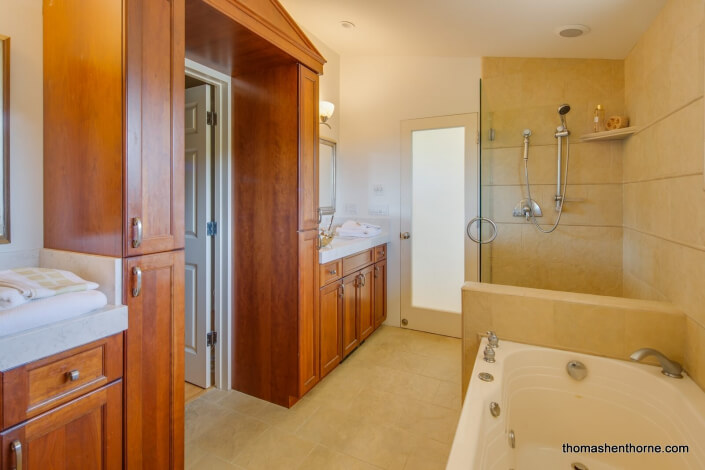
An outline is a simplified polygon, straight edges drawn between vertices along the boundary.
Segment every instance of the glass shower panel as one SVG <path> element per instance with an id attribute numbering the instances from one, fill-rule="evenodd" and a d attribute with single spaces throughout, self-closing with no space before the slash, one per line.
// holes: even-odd
<path id="1" fill-rule="evenodd" d="M 461 313 L 461 297 L 459 288 L 465 280 L 464 238 L 465 202 L 465 127 L 456 127 L 416 131 L 412 132 L 412 205 L 411 288 L 411 303 L 413 307 L 457 313 Z"/>
<path id="2" fill-rule="evenodd" d="M 491 165 L 489 148 L 494 140 L 495 134 L 495 130 L 492 126 L 492 114 L 489 110 L 485 89 L 481 79 L 480 84 L 480 151 L 480 216 L 493 219 L 493 215 L 491 209 L 491 189 L 489 186 L 491 174 Z M 480 244 L 480 282 L 492 283 L 492 243 Z M 479 236 L 481 241 L 488 240 L 491 235 L 492 229 L 487 223 L 483 223 L 481 227 Z M 499 231 L 497 236 L 500 236 Z"/>

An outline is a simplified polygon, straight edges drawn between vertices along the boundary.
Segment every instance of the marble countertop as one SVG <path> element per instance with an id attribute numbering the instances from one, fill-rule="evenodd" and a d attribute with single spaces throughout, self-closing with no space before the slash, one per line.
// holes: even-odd
<path id="1" fill-rule="evenodd" d="M 366 238 L 349 238 L 335 237 L 328 246 L 324 247 L 319 250 L 319 263 L 324 264 L 368 249 L 382 244 L 389 243 L 391 240 L 389 233 L 383 233 L 374 237 Z"/>
<path id="2" fill-rule="evenodd" d="M 0 337 L 0 371 L 5 371 L 24 364 L 118 333 L 127 329 L 128 325 L 128 310 L 126 306 L 118 305 L 106 305 L 106 306 L 82 315 L 59 321 L 5 336 Z"/>

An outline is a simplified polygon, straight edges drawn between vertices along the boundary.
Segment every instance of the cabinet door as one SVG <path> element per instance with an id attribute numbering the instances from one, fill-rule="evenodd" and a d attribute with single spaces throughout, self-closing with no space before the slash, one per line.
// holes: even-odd
<path id="1" fill-rule="evenodd" d="M 48 412 L 31 419 L 23 424 L 1 434 L 2 448 L 0 458 L 3 470 L 19 468 L 21 459 L 21 470 L 122 470 L 122 381 L 117 382 L 97 390 Z"/>
<path id="2" fill-rule="evenodd" d="M 307 230 L 316 229 L 318 225 L 318 152 L 319 140 L 318 136 L 319 122 L 318 112 L 319 90 L 318 75 L 300 64 L 299 69 L 299 230 Z"/>
<path id="3" fill-rule="evenodd" d="M 343 307 L 343 284 L 339 281 L 330 284 L 320 289 L 320 374 L 322 379 L 341 362 L 343 355 L 343 343 L 342 339 L 343 329 L 342 325 Z"/>
<path id="4" fill-rule="evenodd" d="M 313 230 L 299 233 L 299 396 L 302 396 L 312 388 L 319 380 L 319 337 L 318 298 L 318 264 L 317 231 Z"/>
<path id="5" fill-rule="evenodd" d="M 374 266 L 374 314 L 375 328 L 379 327 L 387 318 L 387 261 L 385 260 L 376 263 Z"/>
<path id="6" fill-rule="evenodd" d="M 357 318 L 357 272 L 344 278 L 342 282 L 343 293 L 342 326 L 343 352 L 343 359 L 359 345 L 359 324 Z"/>
<path id="7" fill-rule="evenodd" d="M 358 285 L 358 315 L 360 338 L 361 342 L 365 340 L 374 330 L 375 325 L 374 320 L 374 266 L 369 266 L 360 271 Z"/>
<path id="8" fill-rule="evenodd" d="M 184 251 L 177 251 L 131 258 L 124 261 L 125 274 L 124 283 L 126 290 L 124 299 L 129 311 L 129 326 L 125 336 L 125 379 L 126 437 L 125 456 L 126 468 L 131 470 L 152 469 L 183 469 L 184 396 Z"/>
<path id="9" fill-rule="evenodd" d="M 126 256 L 130 256 L 174 250 L 184 246 L 184 56 L 184 0 L 165 1 L 126 1 L 126 157 L 124 189 L 125 193 L 124 248 Z"/>

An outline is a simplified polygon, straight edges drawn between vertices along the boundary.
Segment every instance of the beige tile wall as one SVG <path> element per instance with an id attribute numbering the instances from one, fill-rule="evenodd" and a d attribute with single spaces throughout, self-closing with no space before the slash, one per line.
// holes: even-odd
<path id="1" fill-rule="evenodd" d="M 705 334 L 686 323 L 686 317 L 671 303 L 536 289 L 481 283 L 466 283 L 463 290 L 463 394 L 469 381 L 479 344 L 479 335 L 493 329 L 501 339 L 622 359 L 626 360 L 633 351 L 643 347 L 654 347 L 677 361 L 700 358 L 705 350 Z M 700 334 L 697 340 L 686 343 L 686 339 Z"/>
<path id="2" fill-rule="evenodd" d="M 687 314 L 685 367 L 701 386 L 705 388 L 705 184 L 703 177 L 704 142 L 703 101 L 705 27 L 704 23 L 705 9 L 703 0 L 670 0 L 625 60 L 625 105 L 633 124 L 643 129 L 624 143 L 623 167 L 623 216 L 624 234 L 623 257 L 623 290 L 625 296 L 669 300 Z"/>
<path id="3" fill-rule="evenodd" d="M 501 284 L 608 295 L 622 295 L 622 142 L 580 143 L 579 136 L 591 132 L 592 111 L 597 104 L 605 106 L 608 115 L 624 113 L 624 76 L 623 61 L 604 60 L 501 58 L 483 58 L 482 148 L 483 212 L 498 222 L 499 234 L 494 243 L 483 248 L 483 280 Z M 528 127 L 532 130 L 529 166 L 533 198 L 540 203 L 545 215 L 539 219 L 543 224 L 553 223 L 556 215 L 553 200 L 556 177 L 556 139 L 552 136 L 560 122 L 556 108 L 563 103 L 570 103 L 571 111 L 567 116 L 572 135 L 568 198 L 576 201 L 566 203 L 560 227 L 551 235 L 540 233 L 523 219 L 512 217 L 512 209 L 521 198 L 525 197 L 522 130 Z M 495 141 L 489 141 L 486 132 L 491 126 L 495 131 Z"/>

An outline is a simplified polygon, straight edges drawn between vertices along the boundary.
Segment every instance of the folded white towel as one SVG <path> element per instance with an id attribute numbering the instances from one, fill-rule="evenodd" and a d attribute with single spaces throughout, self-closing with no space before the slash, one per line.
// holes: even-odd
<path id="1" fill-rule="evenodd" d="M 0 286 L 0 310 L 15 307 L 25 303 L 30 301 L 22 295 L 20 291 L 14 288 Z"/>
<path id="2" fill-rule="evenodd" d="M 344 231 L 356 230 L 361 231 L 366 231 L 370 229 L 377 229 L 381 231 L 381 226 L 374 225 L 370 224 L 357 222 L 358 221 L 349 220 L 344 223 L 338 228 Z"/>
<path id="3" fill-rule="evenodd" d="M 337 236 L 343 238 L 369 238 L 377 236 L 381 234 L 381 230 L 372 230 L 363 232 L 359 231 L 351 231 L 337 230 Z"/>
<path id="4" fill-rule="evenodd" d="M 30 300 L 48 297 L 70 292 L 74 292 L 97 289 L 98 284 L 84 280 L 72 272 L 46 268 L 40 268 L 32 267 L 30 268 L 22 268 L 0 271 L 0 287 L 12 288 L 19 292 L 23 297 Z"/>

